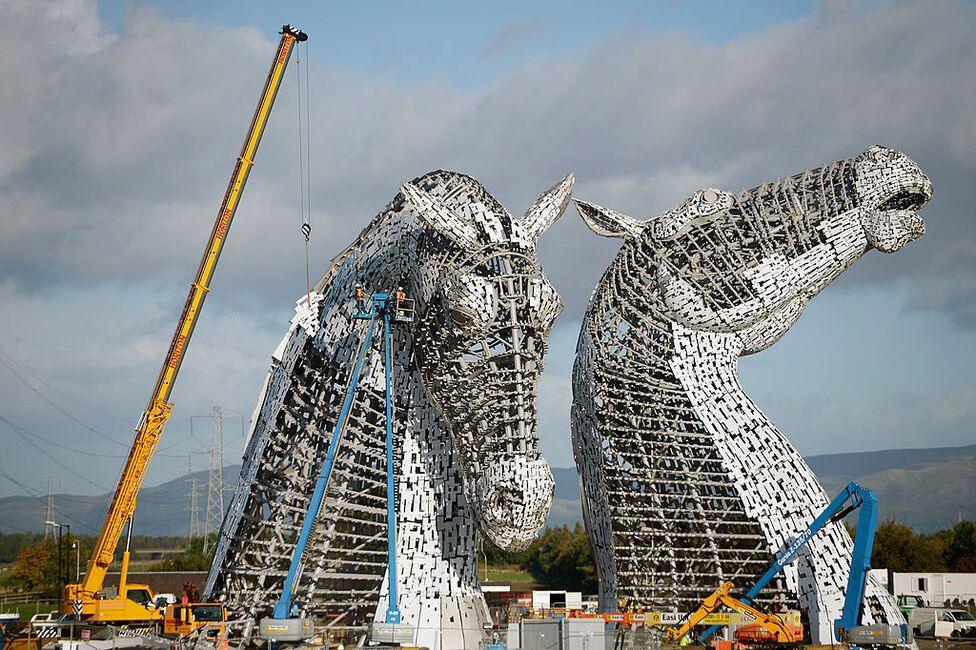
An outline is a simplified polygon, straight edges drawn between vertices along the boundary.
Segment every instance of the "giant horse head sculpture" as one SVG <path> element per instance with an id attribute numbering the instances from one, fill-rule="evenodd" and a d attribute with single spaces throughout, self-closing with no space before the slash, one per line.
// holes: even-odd
<path id="1" fill-rule="evenodd" d="M 413 336 L 420 374 L 430 398 L 448 425 L 461 462 L 468 498 L 483 533 L 501 548 L 521 549 L 531 541 L 546 520 L 554 488 L 552 474 L 538 447 L 536 393 L 552 324 L 563 304 L 540 266 L 535 248 L 538 237 L 562 214 L 570 198 L 573 182 L 571 174 L 541 195 L 517 220 L 475 180 L 465 177 L 453 185 L 444 184 L 439 172 L 403 184 L 400 194 L 416 217 L 428 227 L 418 243 L 418 259 L 425 262 L 416 282 L 418 322 Z"/>
<path id="2" fill-rule="evenodd" d="M 418 631 L 414 644 L 429 647 L 477 647 L 488 618 L 477 575 L 477 529 L 501 548 L 520 549 L 533 540 L 546 520 L 553 493 L 553 477 L 538 445 L 536 394 L 548 337 L 562 302 L 540 268 L 535 241 L 566 209 L 574 182 L 571 174 L 542 194 L 520 218 L 513 218 L 476 179 L 452 171 L 433 171 L 408 182 L 332 262 L 316 285 L 300 301 L 288 332 L 277 349 L 255 412 L 240 481 L 222 527 L 206 589 L 208 595 L 228 603 L 235 616 L 258 618 L 268 613 L 279 594 L 315 480 L 332 441 L 356 352 L 368 325 L 356 317 L 356 285 L 374 293 L 403 289 L 415 302 L 415 318 L 392 327 L 394 466 L 386 463 L 385 375 L 380 344 L 368 355 L 345 427 L 294 591 L 303 611 L 364 623 L 369 605 L 384 611 L 390 576 L 397 580 L 402 621 Z M 397 573 L 387 572 L 387 483 L 392 471 L 395 487 Z"/>
<path id="3" fill-rule="evenodd" d="M 645 222 L 584 201 L 576 201 L 584 221 L 599 235 L 622 238 L 624 243 L 595 290 L 582 326 L 574 370 L 573 441 L 583 487 L 583 508 L 600 578 L 601 607 L 611 607 L 620 596 L 649 608 L 677 603 L 691 607 L 731 576 L 744 584 L 759 577 L 779 551 L 792 543 L 829 501 L 816 477 L 790 443 L 743 391 L 737 372 L 737 357 L 769 348 L 797 321 L 807 303 L 870 249 L 893 253 L 925 232 L 918 212 L 932 197 L 932 184 L 911 158 L 889 148 L 874 146 L 857 156 L 732 193 L 710 188 L 699 191 L 675 208 Z M 838 567 L 851 566 L 851 539 L 838 524 L 808 542 L 803 561 L 783 568 L 782 582 L 768 586 L 762 597 L 807 611 L 815 644 L 829 642 L 844 586 Z M 865 617 L 894 624 L 900 616 L 893 600 L 873 581 L 865 601 Z"/>
<path id="4" fill-rule="evenodd" d="M 700 190 L 673 210 L 644 222 L 585 201 L 575 201 L 585 222 L 596 234 L 623 238 L 634 245 L 645 269 L 648 288 L 660 293 L 658 308 L 671 318 L 692 329 L 740 334 L 744 355 L 762 350 L 776 342 L 798 319 L 806 303 L 871 248 L 891 254 L 924 233 L 924 224 L 917 213 L 932 196 L 932 184 L 914 161 L 898 151 L 878 145 L 855 157 L 762 184 L 735 194 L 711 188 Z"/>

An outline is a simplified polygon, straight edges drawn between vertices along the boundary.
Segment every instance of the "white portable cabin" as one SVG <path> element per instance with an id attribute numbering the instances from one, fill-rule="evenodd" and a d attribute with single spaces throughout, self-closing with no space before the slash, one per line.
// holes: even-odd
<path id="1" fill-rule="evenodd" d="M 976 573 L 893 573 L 893 592 L 895 596 L 910 595 L 919 596 L 928 603 L 934 606 L 944 606 L 955 601 L 962 603 L 968 603 L 972 600 L 976 600 Z"/>
<path id="2" fill-rule="evenodd" d="M 532 609 L 537 610 L 566 609 L 582 609 L 582 593 L 578 592 L 558 590 L 534 590 L 532 593 Z"/>

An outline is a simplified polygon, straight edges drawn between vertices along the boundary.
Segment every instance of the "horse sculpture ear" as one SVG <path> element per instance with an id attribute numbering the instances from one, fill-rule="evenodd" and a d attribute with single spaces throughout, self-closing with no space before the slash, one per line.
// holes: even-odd
<path id="1" fill-rule="evenodd" d="M 412 211 L 423 224 L 435 230 L 467 250 L 478 250 L 481 246 L 478 240 L 478 232 L 470 220 L 464 218 L 437 197 L 411 183 L 403 183 L 400 189 L 401 193 Z"/>
<path id="2" fill-rule="evenodd" d="M 574 184 L 574 174 L 571 172 L 543 193 L 524 213 L 521 224 L 526 233 L 533 242 L 537 242 L 540 235 L 547 229 L 562 215 L 570 200 Z"/>
<path id="3" fill-rule="evenodd" d="M 602 236 L 629 239 L 636 239 L 641 237 L 645 224 L 641 221 L 629 216 L 598 205 L 580 200 L 574 199 L 578 212 L 588 227 L 595 233 Z"/>

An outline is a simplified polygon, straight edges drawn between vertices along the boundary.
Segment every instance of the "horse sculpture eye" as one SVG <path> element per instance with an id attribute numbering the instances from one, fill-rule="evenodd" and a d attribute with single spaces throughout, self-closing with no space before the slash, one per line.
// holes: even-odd
<path id="1" fill-rule="evenodd" d="M 448 311 L 452 319 L 458 324 L 466 327 L 472 325 L 475 320 L 474 316 L 458 309 L 454 308 L 450 308 Z"/>

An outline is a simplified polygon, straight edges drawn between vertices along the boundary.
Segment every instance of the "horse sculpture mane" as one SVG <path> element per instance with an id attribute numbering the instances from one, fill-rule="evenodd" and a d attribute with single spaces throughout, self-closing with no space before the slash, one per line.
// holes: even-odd
<path id="1" fill-rule="evenodd" d="M 206 588 L 207 596 L 225 601 L 235 616 L 255 618 L 268 614 L 277 600 L 318 469 L 331 438 L 363 321 L 354 320 L 353 290 L 359 282 L 369 291 L 388 291 L 401 286 L 416 302 L 415 322 L 394 328 L 394 403 L 398 592 L 402 623 L 416 632 L 412 644 L 434 648 L 478 648 L 489 615 L 477 578 L 477 531 L 504 549 L 522 549 L 533 539 L 547 518 L 553 492 L 553 477 L 537 446 L 536 389 L 549 334 L 562 303 L 540 268 L 534 246 L 539 236 L 564 212 L 574 182 L 571 174 L 541 195 L 519 220 L 513 218 L 474 178 L 436 170 L 407 184 L 333 262 L 308 297 L 300 300 L 291 327 L 276 351 L 253 418 L 240 482 L 224 521 Z M 383 368 L 377 342 L 368 360 L 295 592 L 303 612 L 347 625 L 362 624 L 386 611 L 387 584 Z"/>
<path id="2" fill-rule="evenodd" d="M 576 201 L 581 215 L 595 233 L 624 239 L 621 250 L 595 289 L 582 326 L 574 365 L 572 425 L 575 458 L 581 477 L 583 510 L 599 573 L 601 608 L 612 611 L 620 598 L 637 607 L 691 610 L 723 581 L 730 580 L 746 590 L 829 502 L 821 486 L 796 450 L 743 392 L 737 374 L 737 357 L 770 347 L 797 321 L 806 303 L 871 248 L 892 253 L 925 231 L 917 212 L 931 197 L 931 183 L 912 160 L 897 151 L 877 146 L 855 157 L 734 194 L 713 189 L 700 190 L 677 208 L 645 222 L 587 202 Z M 850 562 L 851 539 L 838 522 L 810 541 L 805 552 L 759 598 L 801 608 L 809 615 L 813 643 L 830 643 L 833 620 L 839 616 Z M 873 579 L 868 587 L 865 621 L 900 622 L 893 599 Z"/>

